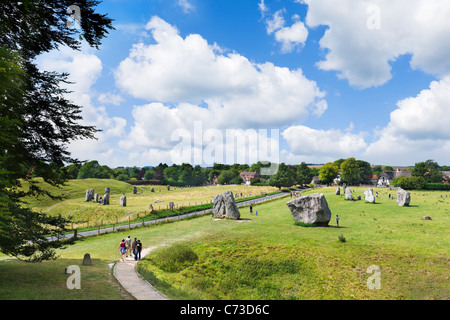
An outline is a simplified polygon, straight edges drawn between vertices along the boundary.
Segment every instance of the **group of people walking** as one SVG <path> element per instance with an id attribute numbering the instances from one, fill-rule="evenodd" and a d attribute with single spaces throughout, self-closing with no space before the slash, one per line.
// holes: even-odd
<path id="1" fill-rule="evenodd" d="M 119 251 L 121 255 L 121 261 L 122 261 L 129 256 L 132 257 L 137 261 L 141 259 L 142 245 L 141 241 L 134 237 L 134 241 L 131 241 L 131 237 L 129 235 L 126 239 L 122 239 L 122 240 L 119 246 Z"/>

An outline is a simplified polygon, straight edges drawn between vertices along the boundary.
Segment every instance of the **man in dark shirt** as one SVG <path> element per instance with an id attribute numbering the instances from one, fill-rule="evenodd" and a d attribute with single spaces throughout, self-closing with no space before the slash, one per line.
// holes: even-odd
<path id="1" fill-rule="evenodd" d="M 137 261 L 141 259 L 142 244 L 140 240 L 137 240 L 136 246 L 135 259 Z"/>

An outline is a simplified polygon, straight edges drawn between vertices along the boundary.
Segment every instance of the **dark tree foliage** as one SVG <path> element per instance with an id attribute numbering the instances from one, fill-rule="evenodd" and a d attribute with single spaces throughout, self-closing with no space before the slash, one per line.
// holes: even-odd
<path id="1" fill-rule="evenodd" d="M 277 172 L 273 175 L 270 178 L 269 185 L 272 186 L 278 187 L 280 189 L 283 187 L 290 187 L 294 185 L 295 185 L 295 173 L 291 170 L 289 168 L 285 163 L 281 163 L 278 168 Z"/>
<path id="2" fill-rule="evenodd" d="M 0 179 L 0 250 L 6 254 L 15 256 L 26 261 L 39 261 L 55 258 L 54 249 L 65 246 L 62 241 L 48 241 L 48 236 L 61 232 L 64 228 L 64 220 L 59 217 L 50 217 L 22 207 L 20 201 L 23 196 L 30 195 L 38 196 L 47 193 L 39 188 L 31 178 L 38 172 L 46 182 L 56 186 L 64 182 L 63 175 L 54 170 L 55 164 L 78 163 L 78 159 L 72 159 L 65 147 L 69 141 L 79 139 L 92 139 L 97 131 L 94 127 L 80 125 L 82 107 L 73 103 L 65 98 L 67 91 L 61 88 L 61 84 L 67 83 L 67 74 L 61 74 L 39 70 L 35 63 L 35 58 L 41 54 L 63 46 L 78 50 L 83 40 L 91 46 L 97 48 L 112 26 L 112 20 L 105 15 L 99 14 L 95 10 L 100 1 L 78 0 L 72 1 L 24 0 L 22 1 L 2 1 L 0 7 Z M 69 28 L 67 22 L 70 15 L 67 10 L 72 4 L 80 8 L 80 28 Z M 28 188 L 26 192 L 21 186 L 21 181 L 27 181 Z"/>
<path id="3" fill-rule="evenodd" d="M 314 176 L 314 174 L 310 168 L 309 168 L 305 162 L 302 162 L 301 164 L 297 166 L 296 176 L 297 184 L 299 184 L 301 186 L 309 184 Z"/>
<path id="4" fill-rule="evenodd" d="M 441 168 L 438 163 L 433 160 L 427 160 L 427 161 L 416 163 L 413 169 L 412 170 L 412 176 L 419 177 L 423 177 L 427 183 L 441 183 L 443 179 L 442 169 Z"/>

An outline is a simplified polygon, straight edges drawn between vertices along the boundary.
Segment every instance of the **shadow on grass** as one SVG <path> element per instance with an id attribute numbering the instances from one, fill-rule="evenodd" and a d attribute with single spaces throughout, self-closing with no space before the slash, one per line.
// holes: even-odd
<path id="1" fill-rule="evenodd" d="M 307 228 L 335 228 L 344 229 L 349 227 L 338 226 L 330 225 L 323 225 L 319 224 L 311 223 L 295 222 L 294 225 L 295 226 Z"/>
<path id="2" fill-rule="evenodd" d="M 330 228 L 345 229 L 350 227 L 341 226 L 337 226 L 329 225 L 325 227 Z"/>

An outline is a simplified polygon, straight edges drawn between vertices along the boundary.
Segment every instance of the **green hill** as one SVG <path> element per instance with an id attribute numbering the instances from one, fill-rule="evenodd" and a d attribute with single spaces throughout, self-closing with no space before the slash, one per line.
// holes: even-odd
<path id="1" fill-rule="evenodd" d="M 36 178 L 40 187 L 55 196 L 61 196 L 63 200 L 56 200 L 47 196 L 35 197 L 27 197 L 23 199 L 26 203 L 25 205 L 34 209 L 42 209 L 66 201 L 64 200 L 83 198 L 85 197 L 86 191 L 92 189 L 101 196 L 103 196 L 106 187 L 111 187 L 111 194 L 120 194 L 132 192 L 132 187 L 130 184 L 120 181 L 109 179 L 86 179 L 68 180 L 63 186 L 57 187 L 52 186 L 48 183 L 44 182 L 42 178 Z M 25 182 L 23 186 L 27 190 L 27 185 Z"/>

